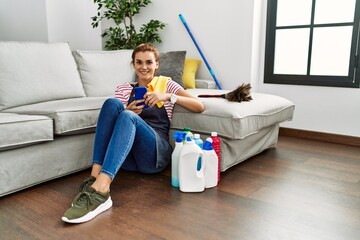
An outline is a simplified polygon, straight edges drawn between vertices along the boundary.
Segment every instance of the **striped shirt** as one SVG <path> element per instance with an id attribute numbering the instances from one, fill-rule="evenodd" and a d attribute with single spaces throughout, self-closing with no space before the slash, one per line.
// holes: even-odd
<path id="1" fill-rule="evenodd" d="M 117 86 L 115 93 L 115 98 L 118 98 L 124 105 L 126 107 L 128 103 L 131 93 L 133 89 L 133 86 L 128 83 L 127 83 Z M 166 93 L 171 93 L 176 94 L 179 90 L 183 89 L 183 87 L 179 85 L 179 84 L 172 80 L 168 80 L 166 84 Z M 169 101 L 165 101 L 164 104 L 165 109 L 167 113 L 167 115 L 170 121 L 172 118 L 172 114 L 174 106 L 174 104 Z"/>

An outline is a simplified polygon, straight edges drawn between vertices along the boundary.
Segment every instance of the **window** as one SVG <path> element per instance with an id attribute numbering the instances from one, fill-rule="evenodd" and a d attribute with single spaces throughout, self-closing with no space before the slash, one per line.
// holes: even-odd
<path id="1" fill-rule="evenodd" d="M 292 84 L 303 85 L 345 87 L 359 88 L 360 84 L 359 62 L 360 0 L 268 0 L 266 42 L 265 65 L 264 83 Z"/>

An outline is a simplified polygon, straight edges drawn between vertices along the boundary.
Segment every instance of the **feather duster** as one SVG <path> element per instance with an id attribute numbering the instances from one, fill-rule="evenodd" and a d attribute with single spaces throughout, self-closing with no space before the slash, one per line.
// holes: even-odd
<path id="1" fill-rule="evenodd" d="M 251 85 L 248 83 L 243 83 L 234 90 L 228 93 L 224 94 L 204 94 L 198 95 L 198 97 L 207 98 L 223 98 L 229 100 L 227 101 L 237 102 L 248 101 L 252 100 L 252 98 L 250 94 Z"/>

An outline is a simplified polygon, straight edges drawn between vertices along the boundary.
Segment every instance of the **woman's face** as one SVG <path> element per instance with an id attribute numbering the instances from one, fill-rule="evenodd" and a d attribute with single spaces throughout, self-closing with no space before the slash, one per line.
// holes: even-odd
<path id="1" fill-rule="evenodd" d="M 145 51 L 147 52 L 139 52 L 135 54 L 135 56 L 133 64 L 135 71 L 139 79 L 139 81 L 143 81 L 150 82 L 154 76 L 156 71 L 159 67 L 159 63 L 157 62 L 156 61 L 154 53 L 149 51 Z"/>

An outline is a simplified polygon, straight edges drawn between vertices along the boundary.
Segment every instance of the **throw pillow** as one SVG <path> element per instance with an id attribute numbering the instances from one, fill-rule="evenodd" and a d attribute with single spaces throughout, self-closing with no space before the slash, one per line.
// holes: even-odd
<path id="1" fill-rule="evenodd" d="M 80 72 L 86 95 L 90 97 L 113 96 L 115 92 L 116 86 L 117 86 L 126 82 L 133 82 L 135 78 L 135 73 L 131 61 L 132 50 L 101 51 L 84 51 L 76 50 L 74 54 Z"/>
<path id="2" fill-rule="evenodd" d="M 68 43 L 52 43 L 17 41 L 0 41 L 0 110 L 30 104 L 54 100 L 81 97 L 85 96 L 82 83 Z"/>
<path id="3" fill-rule="evenodd" d="M 156 75 L 166 76 L 169 77 L 183 87 L 184 87 L 182 77 L 184 69 L 184 64 L 186 55 L 186 51 L 171 51 L 164 53 L 160 53 L 160 65 Z"/>
<path id="4" fill-rule="evenodd" d="M 201 62 L 199 59 L 192 59 L 186 58 L 185 60 L 183 77 L 182 77 L 185 88 L 196 88 L 195 82 L 195 78 L 197 70 Z"/>

